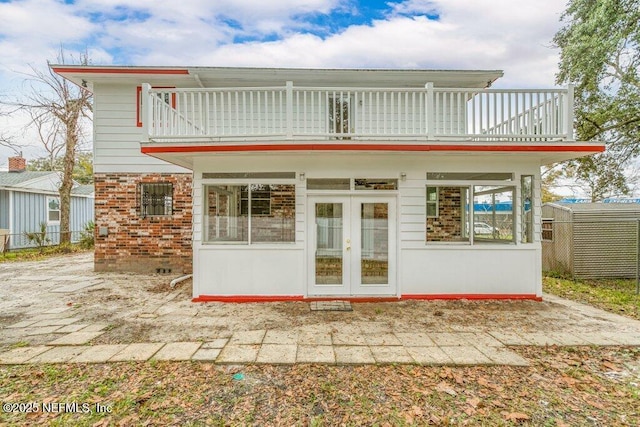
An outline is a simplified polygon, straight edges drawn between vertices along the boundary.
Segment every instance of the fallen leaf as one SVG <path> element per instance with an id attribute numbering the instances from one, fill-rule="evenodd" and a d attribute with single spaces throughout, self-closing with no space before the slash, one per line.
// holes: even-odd
<path id="1" fill-rule="evenodd" d="M 504 417 L 508 420 L 517 421 L 521 421 L 530 419 L 531 418 L 527 415 L 523 413 L 513 412 L 515 413 L 509 413 Z"/>
<path id="2" fill-rule="evenodd" d="M 451 388 L 447 382 L 443 381 L 436 386 L 436 390 L 446 393 L 452 396 L 457 396 L 457 392 L 452 388 Z"/>
<path id="3" fill-rule="evenodd" d="M 478 404 L 480 403 L 481 399 L 477 397 L 474 397 L 470 399 L 466 402 L 474 408 L 477 408 Z"/>
<path id="4" fill-rule="evenodd" d="M 604 410 L 605 408 L 605 406 L 598 402 L 597 402 L 590 400 L 586 400 L 586 404 L 587 403 L 592 406 L 599 409 Z"/>

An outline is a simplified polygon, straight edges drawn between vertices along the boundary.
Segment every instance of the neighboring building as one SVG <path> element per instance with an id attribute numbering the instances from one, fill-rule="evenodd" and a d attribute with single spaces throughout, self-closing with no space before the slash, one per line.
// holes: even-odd
<path id="1" fill-rule="evenodd" d="M 96 270 L 193 272 L 194 301 L 223 300 L 229 301 L 347 297 L 356 298 L 541 298 L 540 193 L 540 165 L 604 151 L 602 143 L 573 141 L 573 89 L 527 90 L 486 89 L 503 74 L 499 71 L 282 69 L 185 67 L 57 66 L 52 70 L 94 93 L 94 165 L 96 189 Z M 511 202 L 511 213 L 498 208 L 498 202 Z M 475 205 L 489 206 L 489 211 L 475 213 Z"/>
<path id="2" fill-rule="evenodd" d="M 640 234 L 640 204 L 632 203 L 594 203 L 576 202 L 571 199 L 571 203 L 545 203 L 542 208 L 542 241 L 543 271 L 569 275 L 575 278 L 635 278 L 639 267 L 638 253 Z"/>
<path id="3" fill-rule="evenodd" d="M 33 246 L 23 233 L 41 231 L 40 223 L 46 223 L 47 234 L 53 245 L 59 243 L 60 231 L 60 206 L 59 189 L 61 181 L 60 173 L 56 172 L 44 171 L 40 172 L 26 171 L 26 160 L 20 156 L 9 158 L 9 172 L 0 172 L 0 230 L 4 230 L 5 236 L 9 234 L 8 249 L 19 249 Z M 73 242 L 78 241 L 80 237 L 80 232 L 84 230 L 88 222 L 94 220 L 94 190 L 92 185 L 80 185 L 76 183 L 72 189 L 70 220 L 71 238 Z"/>

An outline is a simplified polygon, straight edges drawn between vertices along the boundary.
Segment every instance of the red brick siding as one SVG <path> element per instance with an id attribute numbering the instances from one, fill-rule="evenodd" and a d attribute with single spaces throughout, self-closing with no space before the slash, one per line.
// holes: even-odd
<path id="1" fill-rule="evenodd" d="M 116 271 L 155 272 L 159 269 L 171 269 L 173 273 L 190 273 L 192 269 L 192 176 L 188 174 L 138 174 L 115 173 L 111 174 L 95 174 L 95 212 L 96 220 L 95 271 Z M 173 183 L 173 216 L 148 216 L 144 218 L 140 215 L 139 183 Z M 100 236 L 100 227 L 108 227 L 108 237 Z"/>

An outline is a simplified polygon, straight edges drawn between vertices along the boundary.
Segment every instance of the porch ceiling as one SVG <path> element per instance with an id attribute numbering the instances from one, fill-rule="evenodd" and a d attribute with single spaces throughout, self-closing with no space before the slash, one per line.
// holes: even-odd
<path id="1" fill-rule="evenodd" d="M 346 155 L 357 153 L 365 153 L 386 156 L 394 156 L 401 155 L 433 157 L 450 156 L 486 156 L 523 157 L 537 160 L 541 166 L 603 152 L 605 148 L 604 143 L 594 142 L 543 143 L 515 144 L 511 142 L 493 143 L 454 142 L 438 143 L 381 142 L 361 141 L 348 143 L 342 142 L 329 143 L 325 141 L 289 143 L 284 142 L 270 143 L 192 143 L 141 143 L 141 153 L 193 170 L 194 158 L 231 155 L 248 155 L 258 153 L 268 156 L 280 156 L 305 154 L 311 156 L 315 153 L 332 153 Z"/>
<path id="2" fill-rule="evenodd" d="M 54 71 L 72 82 L 92 89 L 94 83 L 109 83 L 138 84 L 145 82 L 158 86 L 195 87 L 240 87 L 283 86 L 286 81 L 293 81 L 296 86 L 316 87 L 321 86 L 362 87 L 407 88 L 423 87 L 428 82 L 433 82 L 435 87 L 448 88 L 486 88 L 503 75 L 502 70 L 411 70 L 389 69 L 314 69 L 292 68 L 251 68 L 229 67 L 144 67 L 122 66 L 85 66 L 51 65 Z"/>

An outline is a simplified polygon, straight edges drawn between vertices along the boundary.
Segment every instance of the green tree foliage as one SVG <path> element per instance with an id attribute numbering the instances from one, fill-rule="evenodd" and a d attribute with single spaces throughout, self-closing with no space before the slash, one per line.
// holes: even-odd
<path id="1" fill-rule="evenodd" d="M 72 176 L 74 180 L 81 184 L 93 184 L 93 158 L 91 153 L 85 152 L 76 152 L 76 157 Z M 58 171 L 62 172 L 64 169 L 64 158 L 60 156 L 52 160 L 48 157 L 43 157 L 28 161 L 27 170 L 34 171 Z"/>
<path id="2" fill-rule="evenodd" d="M 559 84 L 575 83 L 576 128 L 577 140 L 602 140 L 607 142 L 607 152 L 572 162 L 573 176 L 577 181 L 584 184 L 594 201 L 613 194 L 628 194 L 630 190 L 625 175 L 625 169 L 640 152 L 640 51 L 640 0 L 571 0 L 561 20 L 566 24 L 554 37 L 554 42 L 562 50 L 557 79 Z"/>

